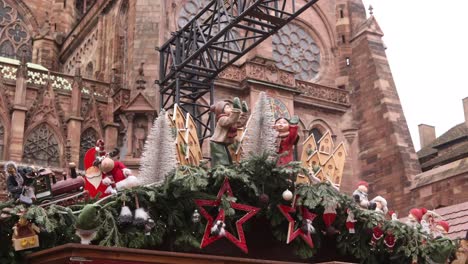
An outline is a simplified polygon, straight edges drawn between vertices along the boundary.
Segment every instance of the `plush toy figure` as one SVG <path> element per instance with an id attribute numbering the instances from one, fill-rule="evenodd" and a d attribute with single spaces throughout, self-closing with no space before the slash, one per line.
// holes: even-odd
<path id="1" fill-rule="evenodd" d="M 5 172 L 7 176 L 7 188 L 10 195 L 13 199 L 18 199 L 21 194 L 23 190 L 24 179 L 20 173 L 18 173 L 16 163 L 12 161 L 10 161 L 5 164 Z"/>
<path id="2" fill-rule="evenodd" d="M 376 206 L 375 202 L 370 202 L 368 199 L 368 187 L 369 187 L 368 183 L 364 181 L 360 181 L 357 185 L 357 189 L 353 192 L 353 197 L 358 204 L 363 208 L 371 210 L 375 210 Z"/>
<path id="3" fill-rule="evenodd" d="M 106 157 L 101 161 L 100 166 L 101 171 L 106 174 L 104 184 L 108 185 L 112 182 L 109 181 L 111 176 L 116 185 L 117 190 L 127 189 L 139 185 L 138 179 L 134 176 L 132 174 L 131 170 L 127 168 L 123 163 L 119 161 L 115 161 L 108 157 Z"/>
<path id="4" fill-rule="evenodd" d="M 213 135 L 210 140 L 211 158 L 212 158 L 211 163 L 212 167 L 219 165 L 228 165 L 232 164 L 232 159 L 229 151 L 228 146 L 234 143 L 234 140 L 237 135 L 237 129 L 245 125 L 248 108 L 246 102 L 241 103 L 240 99 L 237 97 L 233 99 L 232 107 L 229 102 L 225 101 L 218 102 L 210 107 L 210 111 L 215 113 L 216 125 Z"/>
<path id="5" fill-rule="evenodd" d="M 409 213 L 406 223 L 408 225 L 416 228 L 420 223 L 424 214 L 427 212 L 427 209 L 423 208 L 414 208 L 410 210 Z"/>
<path id="6" fill-rule="evenodd" d="M 105 181 L 104 181 L 102 173 L 99 168 L 95 166 L 91 166 L 86 170 L 85 177 L 85 184 L 84 188 L 88 191 L 89 196 L 92 198 L 96 197 L 99 193 L 99 197 L 102 198 L 108 195 L 112 192 L 109 179 Z M 109 181 L 109 184 L 105 185 L 106 181 Z"/>
<path id="7" fill-rule="evenodd" d="M 101 223 L 100 220 L 100 205 L 88 204 L 82 210 L 78 217 L 75 225 L 76 233 L 80 238 L 82 244 L 89 244 L 96 237 L 97 231 Z"/>
<path id="8" fill-rule="evenodd" d="M 27 167 L 19 168 L 17 166 L 13 161 L 10 161 L 5 164 L 5 170 L 7 177 L 7 189 L 10 195 L 13 199 L 25 204 L 31 204 L 36 200 L 34 189 L 35 171 L 31 167 Z"/>
<path id="9" fill-rule="evenodd" d="M 384 215 L 388 213 L 388 210 L 387 203 L 386 199 L 381 196 L 377 196 L 370 201 L 374 203 L 375 203 L 376 206 L 375 211 L 379 212 L 384 214 Z"/>
<path id="10" fill-rule="evenodd" d="M 283 165 L 287 164 L 293 160 L 293 148 L 299 139 L 298 132 L 298 125 L 299 119 L 297 116 L 293 116 L 289 121 L 285 118 L 280 118 L 276 120 L 275 124 L 275 128 L 278 132 L 277 147 L 277 153 L 281 155 L 278 161 L 278 165 Z"/>
<path id="11" fill-rule="evenodd" d="M 449 231 L 450 227 L 449 223 L 443 220 L 442 220 L 435 223 L 435 229 L 433 232 L 433 236 L 436 237 L 442 237 L 446 236 Z"/>

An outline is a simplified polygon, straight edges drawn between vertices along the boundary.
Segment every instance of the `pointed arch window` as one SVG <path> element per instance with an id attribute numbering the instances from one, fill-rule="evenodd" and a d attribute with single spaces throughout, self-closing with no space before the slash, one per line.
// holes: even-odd
<path id="1" fill-rule="evenodd" d="M 91 128 L 88 128 L 82 133 L 80 141 L 79 163 L 79 169 L 84 169 L 84 157 L 86 153 L 90 148 L 94 147 L 98 138 L 98 134 L 95 129 Z"/>
<path id="2" fill-rule="evenodd" d="M 47 124 L 41 124 L 32 131 L 28 136 L 25 141 L 23 156 L 23 162 L 44 166 L 59 167 L 60 165 L 60 151 L 57 139 L 52 131 Z"/>
<path id="3" fill-rule="evenodd" d="M 314 135 L 314 138 L 317 144 L 318 144 L 318 142 L 322 137 L 324 133 L 324 130 L 319 128 L 319 127 L 315 126 L 317 127 L 313 127 L 309 132 L 309 135 L 312 134 Z"/>

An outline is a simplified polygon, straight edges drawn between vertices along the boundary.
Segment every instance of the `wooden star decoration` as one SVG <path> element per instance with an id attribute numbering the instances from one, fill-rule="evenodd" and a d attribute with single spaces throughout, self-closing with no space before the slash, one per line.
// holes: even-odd
<path id="1" fill-rule="evenodd" d="M 225 214 L 224 209 L 220 209 L 215 219 L 206 211 L 205 206 L 212 207 L 219 207 L 222 197 L 226 193 L 230 197 L 234 197 L 228 180 L 226 177 L 222 186 L 217 195 L 217 200 L 207 200 L 197 199 L 195 202 L 200 211 L 200 213 L 207 221 L 207 223 L 200 247 L 204 248 L 210 244 L 224 237 L 220 235 L 212 235 L 211 230 L 214 224 L 219 220 L 224 222 L 225 218 Z M 245 236 L 243 228 L 243 224 L 259 212 L 260 208 L 255 207 L 230 201 L 231 208 L 246 212 L 246 214 L 236 221 L 236 227 L 239 238 L 236 238 L 233 234 L 226 230 L 224 236 L 243 251 L 243 252 L 248 253 Z"/>
<path id="2" fill-rule="evenodd" d="M 292 241 L 299 236 L 311 247 L 309 248 L 314 248 L 313 240 L 312 240 L 310 232 L 306 232 L 299 227 L 299 228 L 295 230 L 295 220 L 291 217 L 290 213 L 294 213 L 298 210 L 300 210 L 302 215 L 303 219 L 308 219 L 313 221 L 317 215 L 309 211 L 306 207 L 302 206 L 296 206 L 296 199 L 294 199 L 292 206 L 282 205 L 281 203 L 278 207 L 282 214 L 285 216 L 289 223 L 288 227 L 287 242 L 288 245 Z"/>

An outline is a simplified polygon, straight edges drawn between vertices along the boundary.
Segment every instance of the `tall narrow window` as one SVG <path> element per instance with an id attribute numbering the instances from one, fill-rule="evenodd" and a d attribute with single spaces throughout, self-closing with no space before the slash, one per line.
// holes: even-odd
<path id="1" fill-rule="evenodd" d="M 78 168 L 80 169 L 84 169 L 84 157 L 86 153 L 90 148 L 94 147 L 98 138 L 98 135 L 96 131 L 92 128 L 88 128 L 82 133 L 80 141 L 79 163 Z"/>
<path id="2" fill-rule="evenodd" d="M 344 18 L 344 14 L 343 9 L 340 9 L 339 13 L 340 11 L 340 18 Z"/>
<path id="3" fill-rule="evenodd" d="M 3 124 L 2 124 L 0 120 L 0 159 L 4 159 L 3 155 L 4 153 L 4 144 L 5 132 Z"/>

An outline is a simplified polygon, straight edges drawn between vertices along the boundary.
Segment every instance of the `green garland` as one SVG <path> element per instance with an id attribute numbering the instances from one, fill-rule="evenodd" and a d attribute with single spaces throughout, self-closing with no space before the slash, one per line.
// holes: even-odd
<path id="1" fill-rule="evenodd" d="M 288 166 L 276 167 L 277 156 L 265 154 L 244 160 L 240 165 L 226 167 L 222 166 L 213 168 L 182 166 L 170 173 L 161 186 L 143 187 L 126 190 L 111 198 L 107 204 L 101 208 L 98 217 L 101 224 L 93 243 L 104 246 L 115 246 L 133 248 L 199 252 L 200 243 L 206 223 L 203 218 L 200 223 L 192 223 L 192 214 L 196 208 L 194 199 L 214 199 L 225 178 L 228 177 L 237 202 L 263 208 L 256 217 L 268 219 L 272 233 L 276 239 L 285 243 L 288 223 L 276 206 L 281 203 L 290 204 L 282 200 L 281 194 L 284 190 L 291 187 L 295 175 L 305 172 L 298 162 L 292 162 Z M 325 230 L 322 215 L 326 204 L 332 202 L 338 204 L 337 215 L 334 225 L 340 233 L 336 236 L 336 246 L 343 255 L 351 255 L 365 263 L 408 263 L 415 259 L 422 263 L 426 262 L 441 263 L 454 253 L 457 243 L 445 238 L 431 239 L 419 229 L 414 229 L 397 221 L 388 221 L 380 214 L 370 211 L 360 209 L 350 197 L 337 191 L 327 183 L 308 186 L 300 184 L 295 191 L 298 196 L 297 204 L 305 206 L 318 215 L 313 224 L 317 230 Z M 20 263 L 25 254 L 53 247 L 67 243 L 79 243 L 79 239 L 75 234 L 76 211 L 81 210 L 85 204 L 79 204 L 68 207 L 53 205 L 46 209 L 36 206 L 26 208 L 21 205 L 14 207 L 12 216 L 0 223 L 0 263 Z M 41 228 L 39 248 L 22 252 L 15 252 L 11 243 L 12 228 L 19 218 L 13 212 L 27 209 L 26 218 Z M 135 196 L 138 196 L 140 207 L 145 208 L 155 224 L 149 236 L 144 227 L 131 226 L 120 226 L 117 220 L 123 204 L 135 209 Z M 319 251 L 326 234 L 318 232 L 313 237 L 315 248 L 311 249 L 300 239 L 295 239 L 290 245 L 301 258 L 310 258 Z M 389 252 L 381 239 L 373 249 L 369 244 L 372 234 L 372 230 L 380 222 L 383 232 L 391 231 L 396 238 L 396 243 L 393 252 Z M 222 197 L 221 206 L 230 220 L 225 223 L 230 231 L 238 217 L 235 210 L 229 207 L 229 197 Z M 345 226 L 346 216 L 346 209 L 352 210 L 356 220 L 356 234 L 349 234 Z M 258 198 L 262 194 L 268 195 L 269 201 L 263 204 Z M 11 203 L 0 204 L 0 208 L 9 207 Z M 251 222 L 247 222 L 244 226 L 248 231 Z"/>

